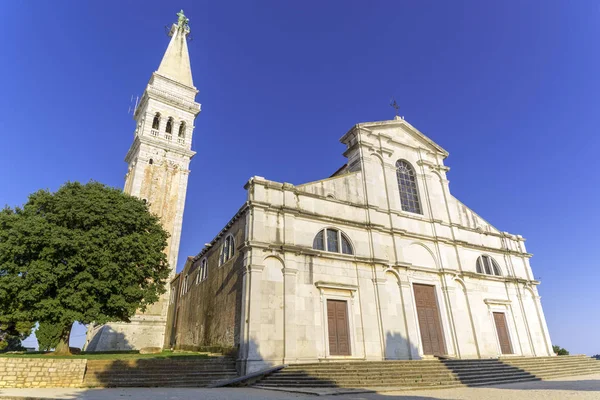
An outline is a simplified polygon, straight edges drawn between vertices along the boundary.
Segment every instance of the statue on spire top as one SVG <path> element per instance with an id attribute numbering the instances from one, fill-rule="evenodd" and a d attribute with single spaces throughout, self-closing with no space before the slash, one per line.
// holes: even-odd
<path id="1" fill-rule="evenodd" d="M 182 29 L 187 30 L 189 29 L 188 22 L 189 24 L 189 19 L 185 16 L 183 10 L 182 10 L 176 14 L 178 16 L 178 20 L 177 24 L 179 28 L 184 28 Z"/>

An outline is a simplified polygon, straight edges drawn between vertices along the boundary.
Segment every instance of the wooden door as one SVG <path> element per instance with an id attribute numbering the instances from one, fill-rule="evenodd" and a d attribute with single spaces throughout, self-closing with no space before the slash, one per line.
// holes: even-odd
<path id="1" fill-rule="evenodd" d="M 328 329 L 329 333 L 329 351 L 330 355 L 343 355 L 341 356 L 351 355 L 350 350 L 350 344 L 347 308 L 347 302 L 338 300 L 327 300 Z"/>
<path id="2" fill-rule="evenodd" d="M 413 286 L 421 336 L 423 349 L 423 354 L 428 355 L 444 355 L 446 352 L 436 295 L 434 286 L 415 284 Z"/>
<path id="3" fill-rule="evenodd" d="M 501 312 L 494 312 L 493 314 L 497 332 L 499 342 L 502 354 L 513 354 L 512 348 L 508 331 L 505 314 Z"/>

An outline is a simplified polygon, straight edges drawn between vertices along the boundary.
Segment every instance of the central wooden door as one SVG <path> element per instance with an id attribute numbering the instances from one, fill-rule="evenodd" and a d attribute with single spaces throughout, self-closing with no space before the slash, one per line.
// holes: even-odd
<path id="1" fill-rule="evenodd" d="M 493 314 L 497 332 L 499 342 L 502 354 L 513 354 L 512 348 L 506 322 L 505 314 L 501 312 L 494 312 Z"/>
<path id="2" fill-rule="evenodd" d="M 344 356 L 351 355 L 350 350 L 350 343 L 348 323 L 347 302 L 339 300 L 327 300 L 328 332 L 329 330 L 329 351 L 330 355 L 340 355 Z"/>
<path id="3" fill-rule="evenodd" d="M 434 286 L 418 284 L 413 284 L 414 292 L 423 349 L 423 354 L 428 355 L 444 355 L 446 352 L 436 295 Z"/>

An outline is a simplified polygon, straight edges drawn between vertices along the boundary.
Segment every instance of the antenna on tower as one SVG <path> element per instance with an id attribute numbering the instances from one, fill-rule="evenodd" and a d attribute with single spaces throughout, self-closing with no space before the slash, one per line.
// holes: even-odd
<path id="1" fill-rule="evenodd" d="M 134 96 L 135 95 L 132 95 L 130 101 L 129 109 L 128 110 L 128 114 L 130 114 L 130 113 L 135 116 L 135 113 L 137 109 L 139 98 L 139 96 L 136 96 L 135 100 L 135 104 L 133 100 Z"/>

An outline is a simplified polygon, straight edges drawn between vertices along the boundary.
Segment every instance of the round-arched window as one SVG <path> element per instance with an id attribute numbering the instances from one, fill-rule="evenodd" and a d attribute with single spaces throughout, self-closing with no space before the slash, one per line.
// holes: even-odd
<path id="1" fill-rule="evenodd" d="M 487 255 L 483 255 L 477 258 L 476 265 L 476 272 L 483 274 L 501 276 L 501 270 L 497 262 L 491 257 Z"/>
<path id="2" fill-rule="evenodd" d="M 353 251 L 349 238 L 342 232 L 336 229 L 326 228 L 317 233 L 313 241 L 313 249 L 352 255 Z"/>
<path id="3" fill-rule="evenodd" d="M 422 209 L 420 203 L 415 171 L 411 164 L 404 160 L 398 160 L 396 163 L 397 178 L 400 196 L 402 210 L 418 214 L 422 214 Z"/>

